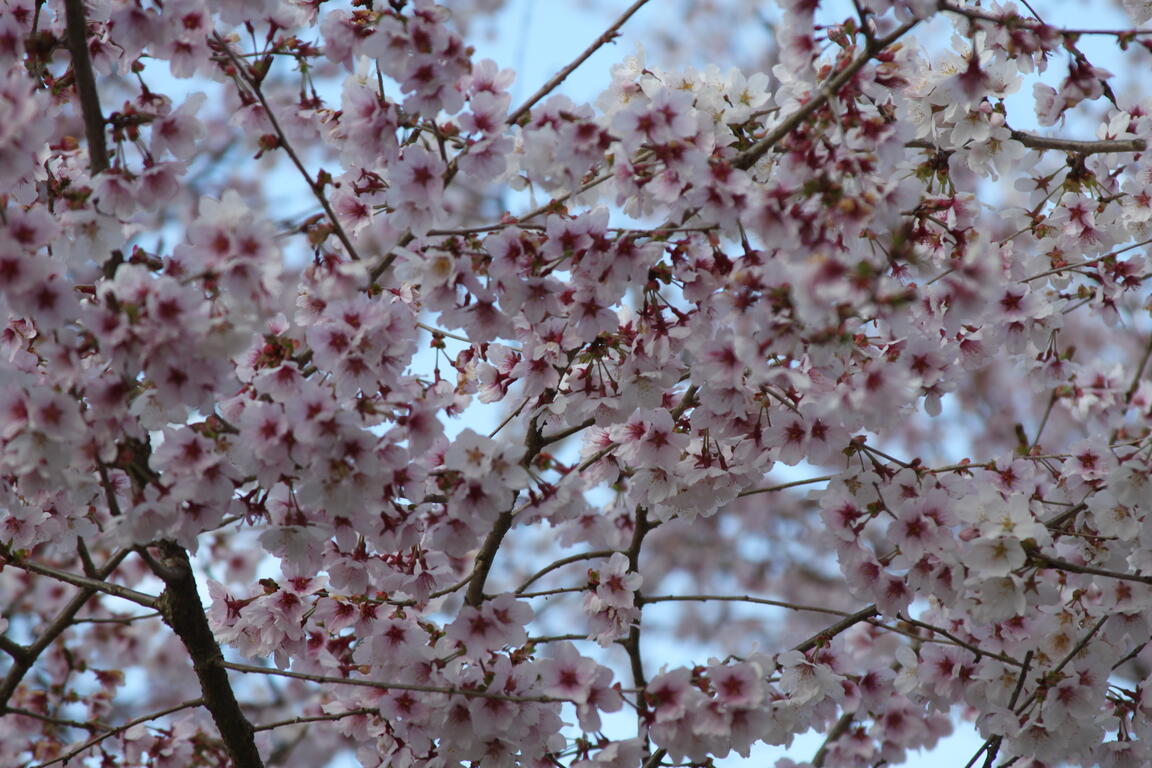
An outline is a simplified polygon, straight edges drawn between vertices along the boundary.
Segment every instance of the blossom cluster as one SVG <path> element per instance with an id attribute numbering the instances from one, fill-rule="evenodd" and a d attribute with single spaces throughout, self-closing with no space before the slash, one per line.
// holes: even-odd
<path id="1" fill-rule="evenodd" d="M 319 2 L 212 0 L 3 1 L 0 5 L 0 583 L 0 768 L 85 761 L 113 767 L 322 764 L 343 751 L 367 766 L 543 766 L 629 768 L 705 763 L 817 731 L 827 738 L 817 754 L 785 756 L 779 765 L 893 765 L 951 732 L 957 711 L 980 733 L 985 764 L 1134 766 L 1151 763 L 1152 384 L 1147 253 L 1152 209 L 1149 108 L 1083 41 L 1099 37 L 1129 61 L 1150 48 L 1144 30 L 1085 30 L 1053 25 L 1008 3 L 863 0 L 843 19 L 807 0 L 779 0 L 771 61 L 695 66 L 670 45 L 625 57 L 590 103 L 558 90 L 567 70 L 519 105 L 514 74 L 467 43 L 500 1 Z M 285 213 L 280 185 L 297 185 L 307 211 Z M 641 0 L 594 40 L 590 54 L 620 33 Z M 764 3 L 724 0 L 718 13 L 751 14 Z M 1123 2 L 1133 25 L 1149 20 L 1147 3 Z"/>

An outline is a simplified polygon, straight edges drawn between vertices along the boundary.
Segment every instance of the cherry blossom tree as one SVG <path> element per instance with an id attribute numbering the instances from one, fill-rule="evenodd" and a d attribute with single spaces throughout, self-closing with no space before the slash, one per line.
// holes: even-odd
<path id="1" fill-rule="evenodd" d="M 693 40 L 654 26 L 648 54 L 622 51 L 593 104 L 562 95 L 563 80 L 614 39 L 648 0 L 624 6 L 589 48 L 520 104 L 511 94 L 518 75 L 468 45 L 501 2 L 465 0 L 1 0 L 0 18 L 0 766 L 322 766 L 341 753 L 365 766 L 623 768 L 699 765 L 816 731 L 824 745 L 780 766 L 896 765 L 961 724 L 984 740 L 968 766 L 1152 765 L 1152 389 L 1147 250 L 1152 241 L 1152 106 L 1123 70 L 1148 71 L 1152 3 L 1122 0 L 1127 27 L 1074 29 L 1029 7 L 983 0 L 858 0 L 835 11 L 817 1 L 669 3 L 717 63 L 696 69 L 677 58 Z M 730 46 L 740 18 L 763 35 L 756 58 Z M 287 212 L 275 194 L 296 184 L 309 200 Z"/>

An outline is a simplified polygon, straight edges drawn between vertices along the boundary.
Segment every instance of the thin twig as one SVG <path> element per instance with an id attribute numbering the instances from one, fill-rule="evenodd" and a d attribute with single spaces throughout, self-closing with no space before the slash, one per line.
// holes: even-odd
<path id="1" fill-rule="evenodd" d="M 334 233 L 344 247 L 350 259 L 356 261 L 360 259 L 356 250 L 323 192 L 322 186 L 314 180 L 289 142 L 261 88 L 248 74 L 248 65 L 240 61 L 227 42 L 220 34 L 216 33 L 213 40 L 232 62 L 236 71 L 236 77 L 244 82 L 261 104 L 269 122 L 278 138 L 280 147 L 284 149 L 295 166 L 324 210 Z"/>
<path id="2" fill-rule="evenodd" d="M 1033 656 L 1033 650 L 1028 650 L 1024 658 L 1022 668 L 1017 678 L 1016 684 L 1008 703 L 1008 709 L 1014 709 L 1024 686 L 1030 663 Z M 984 768 L 993 768 L 997 756 L 1003 739 L 1002 735 L 997 734 L 989 739 Z"/>
<path id="3" fill-rule="evenodd" d="M 851 615 L 847 612 L 825 607 L 801 604 L 764 598 L 759 598 L 747 595 L 728 595 L 691 594 L 683 595 L 642 596 L 638 602 L 642 604 L 665 602 L 740 602 L 773 606 L 796 611 L 805 611 L 847 617 Z"/>
<path id="4" fill-rule="evenodd" d="M 580 553 L 559 559 L 542 568 L 530 577 L 518 587 L 514 594 L 522 594 L 533 583 L 545 575 L 565 565 L 591 559 L 610 557 L 615 552 L 612 550 L 597 550 L 589 552 Z"/>
<path id="5" fill-rule="evenodd" d="M 157 606 L 156 597 L 125 587 L 98 579 L 94 579 L 22 559 L 7 556 L 7 564 L 29 572 L 48 577 L 82 588 L 115 596 L 154 610 Z"/>
<path id="6" fill-rule="evenodd" d="M 560 441 L 589 427 L 595 424 L 595 418 L 590 418 L 578 424 L 549 435 L 543 435 L 540 440 L 540 445 L 545 446 Z"/>
<path id="7" fill-rule="evenodd" d="M 765 136 L 748 149 L 738 155 L 731 165 L 744 170 L 749 169 L 777 144 L 781 140 L 826 103 L 866 65 L 875 55 L 905 35 L 920 22 L 916 18 L 903 23 L 888 35 L 865 46 L 862 54 L 842 70 L 818 86 L 818 92 L 807 102 L 786 118 Z"/>
<path id="8" fill-rule="evenodd" d="M 98 591 L 85 586 L 75 595 L 53 620 L 21 654 L 13 656 L 13 662 L 7 674 L 0 683 L 0 711 L 3 711 L 19 684 L 41 653 L 53 643 L 58 636 L 71 626 L 76 615 Z M 113 573 L 130 551 L 123 548 L 112 555 L 98 573 L 101 578 L 106 578 Z"/>
<path id="9" fill-rule="evenodd" d="M 332 677 L 229 662 L 223 662 L 224 667 L 238 672 L 286 677 L 321 684 L 334 684 L 367 687 L 382 690 L 401 690 L 492 699 L 515 702 L 560 703 L 564 702 L 575 703 L 569 699 L 547 696 L 519 696 L 477 689 L 392 682 L 353 678 Z"/>
<path id="10" fill-rule="evenodd" d="M 629 8 L 590 45 L 576 58 L 551 78 L 523 104 L 511 113 L 506 121 L 506 125 L 515 125 L 532 107 L 556 88 L 576 69 L 601 47 L 614 39 L 617 35 L 618 31 L 629 18 L 648 2 L 648 0 L 637 0 Z"/>
<path id="11" fill-rule="evenodd" d="M 181 710 L 199 706 L 203 704 L 203 699 L 193 699 L 167 708 L 163 710 L 139 717 L 92 738 L 83 744 L 56 758 L 32 767 L 33 768 L 47 768 L 58 763 L 66 764 L 73 758 L 108 738 L 123 732 L 139 724 L 154 720 Z"/>
<path id="12" fill-rule="evenodd" d="M 95 731 L 108 731 L 111 727 L 97 721 L 84 722 L 50 716 L 20 707 L 7 707 L 3 710 L 3 714 L 12 714 L 32 718 L 47 723 L 69 727 L 90 732 Z"/>
<path id="13" fill-rule="evenodd" d="M 995 652 L 988 651 L 963 640 L 951 632 L 931 624 L 901 615 L 897 618 L 903 622 L 935 634 L 941 635 L 957 646 L 968 650 L 978 659 L 985 657 L 994 658 L 1006 664 L 1017 667 L 1022 666 L 1021 662 L 1007 655 Z"/>
<path id="14" fill-rule="evenodd" d="M 827 475 L 818 477 L 794 481 L 767 487 L 749 489 L 739 493 L 737 497 L 745 497 L 763 493 L 769 493 L 783 490 L 794 487 L 817 483 L 830 481 L 836 477 L 835 475 Z"/>
<path id="15" fill-rule="evenodd" d="M 375 708 L 361 708 L 341 712 L 312 716 L 302 716 L 253 726 L 254 731 L 259 732 L 294 725 L 326 721 L 335 721 L 346 717 L 373 714 L 379 714 L 379 710 Z"/>
<path id="16" fill-rule="evenodd" d="M 1101 256 L 1090 259 L 1053 268 L 1020 280 L 1019 283 L 1026 283 L 1051 275 L 1056 274 L 1086 266 L 1091 266 L 1107 259 L 1112 258 L 1126 251 L 1152 243 L 1152 238 L 1150 238 L 1110 252 Z"/>

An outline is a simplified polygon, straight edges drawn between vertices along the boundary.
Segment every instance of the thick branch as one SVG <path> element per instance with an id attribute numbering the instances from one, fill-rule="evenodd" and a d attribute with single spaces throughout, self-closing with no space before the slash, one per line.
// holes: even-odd
<path id="1" fill-rule="evenodd" d="M 4 635 L 0 635 L 0 649 L 11 657 L 18 660 L 25 658 L 27 654 L 27 649 L 23 646 L 11 640 Z"/>
<path id="2" fill-rule="evenodd" d="M 182 548 L 169 544 L 165 548 L 166 569 L 157 575 L 165 581 L 166 588 L 159 601 L 165 621 L 181 639 L 193 662 L 193 666 L 200 683 L 204 706 L 211 714 L 228 753 L 237 768 L 262 768 L 263 764 L 253 737 L 253 727 L 242 712 L 229 682 L 222 653 L 210 628 L 199 597 L 187 553 Z"/>
<path id="3" fill-rule="evenodd" d="M 86 20 L 83 0 L 64 0 L 68 42 L 72 60 L 72 68 L 84 122 L 89 151 L 91 175 L 96 175 L 109 166 L 104 130 L 104 122 L 87 44 Z"/>
<path id="4" fill-rule="evenodd" d="M 1039 149 L 1049 149 L 1067 152 L 1074 152 L 1086 155 L 1098 153 L 1133 152 L 1143 152 L 1147 146 L 1145 139 L 1083 141 L 1036 136 L 1019 131 L 1012 130 L 1012 138 L 1030 148 Z"/>
<path id="5" fill-rule="evenodd" d="M 491 569 L 497 552 L 504 537 L 511 528 L 514 515 L 514 508 L 501 512 L 493 527 L 489 532 L 475 558 L 473 570 L 465 600 L 466 604 L 472 606 L 479 606 L 484 600 L 484 590 L 487 576 Z"/>

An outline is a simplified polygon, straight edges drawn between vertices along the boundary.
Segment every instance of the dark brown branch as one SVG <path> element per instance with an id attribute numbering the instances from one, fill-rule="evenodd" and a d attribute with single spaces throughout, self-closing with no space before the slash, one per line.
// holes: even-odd
<path id="1" fill-rule="evenodd" d="M 523 104 L 510 114 L 506 121 L 506 125 L 515 125 L 532 107 L 556 88 L 576 69 L 601 47 L 615 38 L 620 28 L 632 15 L 648 2 L 648 0 L 636 0 L 617 20 L 575 59 L 551 78 Z"/>
<path id="2" fill-rule="evenodd" d="M 1111 616 L 1106 615 L 1097 621 L 1093 626 L 1063 658 L 1054 668 L 1046 673 L 1047 677 L 1057 679 L 1059 674 L 1086 646 L 1091 639 Z M 995 734 L 987 739 L 977 751 L 964 768 L 971 768 L 982 754 L 999 744 L 1000 734 Z M 1038 699 L 1043 688 L 1036 688 L 1023 703 L 1009 710 L 1020 716 Z M 1013 701 L 1018 697 L 1019 693 L 1013 692 Z M 1018 678 L 1017 689 L 1022 688 Z"/>
<path id="3" fill-rule="evenodd" d="M 642 768 L 656 768 L 667 754 L 665 748 L 657 748 L 643 764 Z"/>
<path id="4" fill-rule="evenodd" d="M 805 653 L 821 644 L 829 641 L 834 637 L 861 622 L 869 619 L 880 614 L 877 608 L 874 604 L 866 607 L 817 633 L 804 641 L 793 647 L 793 650 Z"/>
<path id="5" fill-rule="evenodd" d="M 222 653 L 211 630 L 198 594 L 191 565 L 185 550 L 173 544 L 165 544 L 165 569 L 157 574 L 167 586 L 158 601 L 164 620 L 180 638 L 188 652 L 201 687 L 204 705 L 212 716 L 225 747 L 236 768 L 262 768 L 263 764 L 253 737 L 253 727 L 242 712 L 229 682 Z"/>
<path id="6" fill-rule="evenodd" d="M 91 175 L 95 175 L 106 169 L 109 164 L 104 131 L 104 123 L 87 43 L 87 26 L 83 0 L 64 0 L 68 43 L 71 54 L 74 77 L 84 122 L 89 151 Z"/>
<path id="7" fill-rule="evenodd" d="M 465 600 L 466 604 L 470 606 L 479 606 L 484 600 L 484 590 L 487 576 L 491 569 L 497 552 L 504 537 L 510 529 L 513 521 L 514 509 L 509 509 L 500 513 L 493 527 L 489 532 L 475 558 L 473 570 Z"/>
<path id="8" fill-rule="evenodd" d="M 1125 393 L 1125 404 L 1130 405 L 1142 378 L 1144 370 L 1147 366 L 1149 360 L 1152 355 L 1152 334 L 1150 334 L 1138 364 L 1135 369 L 1132 379 Z M 1115 441 L 1115 435 L 1111 438 Z"/>
<path id="9" fill-rule="evenodd" d="M 1025 655 L 1022 668 L 1017 678 L 1016 684 L 1008 703 L 1008 709 L 1014 709 L 1024 686 L 1032 657 L 1034 652 L 1030 649 Z M 988 742 L 988 747 L 984 764 L 986 768 L 993 768 L 1003 739 L 1002 735 L 995 735 Z"/>
<path id="10" fill-rule="evenodd" d="M 0 635 L 0 651 L 4 652 L 14 659 L 19 660 L 24 658 L 27 654 L 27 648 L 11 640 L 4 635 Z"/>
<path id="11" fill-rule="evenodd" d="M 994 658 L 1008 665 L 1020 667 L 1022 663 L 1013 657 L 1000 653 L 988 651 L 963 640 L 951 632 L 937 626 L 901 615 L 897 615 L 899 621 L 918 628 L 923 629 L 930 633 L 940 635 L 952 643 L 971 652 L 977 660 L 983 657 Z M 871 622 L 875 626 L 891 630 L 892 628 L 879 622 Z M 932 638 L 924 638 L 928 641 Z"/>
<path id="12" fill-rule="evenodd" d="M 1074 152 L 1085 155 L 1099 153 L 1143 152 L 1148 145 L 1144 139 L 1085 141 L 1043 137 L 1013 130 L 1011 134 L 1013 139 L 1032 149 L 1048 149 L 1066 152 Z"/>
<path id="13" fill-rule="evenodd" d="M 794 481 L 767 487 L 749 489 L 739 493 L 737 497 L 744 497 L 762 493 L 776 492 L 794 487 L 822 482 L 826 482 L 837 476 L 834 475 L 827 475 L 814 478 Z"/>
<path id="14" fill-rule="evenodd" d="M 941 11 L 954 13 L 974 21 L 984 21 L 1002 26 L 1017 25 L 1034 28 L 1043 24 L 1038 18 L 1036 23 L 1016 13 L 995 15 L 977 9 L 958 6 L 952 3 L 942 2 L 939 7 Z M 1119 37 L 1132 37 L 1148 35 L 1152 34 L 1152 29 L 1128 29 L 1054 28 L 1056 33 L 1063 36 L 1074 37 L 1097 35 Z"/>
<path id="15" fill-rule="evenodd" d="M 549 435 L 542 435 L 540 441 L 540 446 L 544 447 L 550 444 L 557 442 L 577 433 L 595 424 L 595 419 L 589 418 L 579 424 L 559 431 Z"/>

